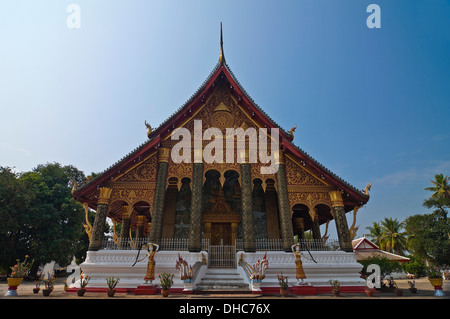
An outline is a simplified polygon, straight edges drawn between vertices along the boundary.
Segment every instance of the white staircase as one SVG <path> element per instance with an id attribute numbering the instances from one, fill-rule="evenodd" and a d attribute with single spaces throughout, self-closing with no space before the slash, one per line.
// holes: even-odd
<path id="1" fill-rule="evenodd" d="M 249 288 L 249 284 L 242 278 L 235 268 L 208 268 L 205 274 L 201 279 L 200 283 L 196 285 L 194 290 L 199 292 L 210 293 L 225 293 L 234 292 L 247 293 L 251 293 L 251 289 Z"/>

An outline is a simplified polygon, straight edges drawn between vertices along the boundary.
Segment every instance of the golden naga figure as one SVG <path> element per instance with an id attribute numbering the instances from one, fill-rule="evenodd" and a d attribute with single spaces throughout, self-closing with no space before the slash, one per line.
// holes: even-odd
<path id="1" fill-rule="evenodd" d="M 150 243 L 148 245 L 148 262 L 146 274 L 144 278 L 146 284 L 149 280 L 151 284 L 154 279 L 155 279 L 155 262 L 154 258 L 156 253 L 159 249 L 159 245 Z M 156 248 L 153 247 L 156 246 Z"/>
<path id="2" fill-rule="evenodd" d="M 371 186 L 372 186 L 371 182 L 365 187 L 364 192 L 365 195 L 369 195 L 370 189 L 371 191 Z"/>
<path id="3" fill-rule="evenodd" d="M 296 259 L 295 261 L 296 265 L 296 279 L 301 281 L 303 284 L 303 279 L 307 278 L 306 277 L 302 264 L 301 258 L 302 256 L 302 254 L 300 250 L 300 244 L 298 243 L 291 247 Z"/>
<path id="4" fill-rule="evenodd" d="M 297 124 L 296 124 L 290 129 L 289 134 L 293 140 L 294 137 L 294 133 L 297 127 Z"/>
<path id="5" fill-rule="evenodd" d="M 358 232 L 359 226 L 356 226 L 356 216 L 359 209 L 359 206 L 355 206 L 353 210 L 353 222 L 349 230 L 351 240 L 353 240 L 356 235 L 357 230 Z"/>
<path id="6" fill-rule="evenodd" d="M 152 131 L 152 127 L 145 121 L 145 125 L 147 128 L 147 137 L 149 138 L 150 135 Z"/>

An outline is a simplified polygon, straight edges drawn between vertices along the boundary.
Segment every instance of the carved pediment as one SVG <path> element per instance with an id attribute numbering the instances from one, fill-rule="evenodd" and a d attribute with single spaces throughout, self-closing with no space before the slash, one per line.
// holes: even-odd
<path id="1" fill-rule="evenodd" d="M 319 178 L 308 172 L 299 165 L 290 159 L 286 157 L 286 169 L 287 185 L 306 185 L 323 186 L 327 184 Z"/>

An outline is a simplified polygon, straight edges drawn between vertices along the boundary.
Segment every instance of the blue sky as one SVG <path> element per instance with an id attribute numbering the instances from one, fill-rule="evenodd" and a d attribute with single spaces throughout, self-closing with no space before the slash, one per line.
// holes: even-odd
<path id="1" fill-rule="evenodd" d="M 188 100 L 203 82 L 219 60 L 219 23 L 223 21 L 224 49 L 228 65 L 249 94 L 281 127 L 288 130 L 297 122 L 295 143 L 311 156 L 355 187 L 362 189 L 371 181 L 373 186 L 369 203 L 358 212 L 359 235 L 365 232 L 365 227 L 386 217 L 397 217 L 400 221 L 412 214 L 427 212 L 421 203 L 430 194 L 424 189 L 436 173 L 450 174 L 450 1 L 313 0 L 279 1 L 150 1 L 16 0 L 0 2 L 0 165 L 14 167 L 19 171 L 28 171 L 42 163 L 51 162 L 74 165 L 87 174 L 103 171 L 146 140 L 145 120 L 156 127 Z M 373 2 L 381 7 L 381 29 L 368 29 L 366 7 Z M 70 13 L 65 11 L 70 4 L 79 4 L 81 29 L 68 28 L 66 21 Z"/>

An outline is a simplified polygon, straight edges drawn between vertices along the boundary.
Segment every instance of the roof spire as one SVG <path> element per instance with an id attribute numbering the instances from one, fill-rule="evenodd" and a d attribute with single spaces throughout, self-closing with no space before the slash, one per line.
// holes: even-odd
<path id="1" fill-rule="evenodd" d="M 220 52 L 219 63 L 223 64 L 224 62 L 225 64 L 225 58 L 223 48 L 223 40 L 222 27 L 222 23 L 221 21 L 220 28 Z"/>

